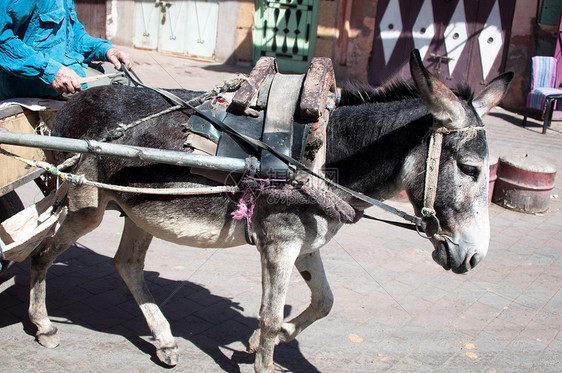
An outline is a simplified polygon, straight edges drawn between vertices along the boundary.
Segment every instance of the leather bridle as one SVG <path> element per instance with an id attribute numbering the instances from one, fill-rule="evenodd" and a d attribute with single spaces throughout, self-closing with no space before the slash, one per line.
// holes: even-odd
<path id="1" fill-rule="evenodd" d="M 428 149 L 428 154 L 426 164 L 423 208 L 421 210 L 422 218 L 435 220 L 437 227 L 436 233 L 430 235 L 424 228 L 424 234 L 421 233 L 417 225 L 416 228 L 420 236 L 428 239 L 432 238 L 443 242 L 447 239 L 450 240 L 447 235 L 442 234 L 440 222 L 437 216 L 434 207 L 437 191 L 440 160 L 442 149 L 444 135 L 462 132 L 472 132 L 473 137 L 478 130 L 484 130 L 484 127 L 478 126 L 471 126 L 457 129 L 449 129 L 445 127 L 440 127 L 433 130 L 431 134 Z M 472 136 L 470 134 L 466 136 Z"/>

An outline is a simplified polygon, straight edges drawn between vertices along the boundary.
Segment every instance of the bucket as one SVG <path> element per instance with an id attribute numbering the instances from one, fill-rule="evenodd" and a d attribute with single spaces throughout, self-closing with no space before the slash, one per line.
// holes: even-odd
<path id="1" fill-rule="evenodd" d="M 553 189 L 556 173 L 556 169 L 542 159 L 527 155 L 522 156 L 503 156 L 499 158 L 497 172 L 497 179 L 495 183 L 492 201 L 506 208 L 526 213 L 537 213 L 547 211 L 549 202 L 551 190 Z"/>

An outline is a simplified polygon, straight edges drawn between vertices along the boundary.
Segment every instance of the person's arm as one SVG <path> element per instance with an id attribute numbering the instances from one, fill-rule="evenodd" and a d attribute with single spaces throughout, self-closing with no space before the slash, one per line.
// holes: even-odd
<path id="1" fill-rule="evenodd" d="M 73 21 L 74 43 L 73 47 L 76 52 L 84 56 L 85 62 L 98 61 L 106 61 L 106 53 L 112 46 L 109 41 L 92 37 L 87 33 L 83 25 L 78 20 L 75 11 L 71 9 L 70 16 Z"/>
<path id="2" fill-rule="evenodd" d="M 31 1 L 27 2 L 19 2 L 13 8 L 11 5 L 3 6 L 0 10 L 0 67 L 13 74 L 25 77 L 37 77 L 47 85 L 51 84 L 55 78 L 62 65 L 42 52 L 38 52 L 24 43 L 15 35 L 14 30 L 18 26 L 24 23 L 31 13 L 34 3 Z M 27 10 L 26 6 L 32 8 Z"/>
<path id="3" fill-rule="evenodd" d="M 76 51 L 84 56 L 86 62 L 97 61 L 107 61 L 112 63 L 116 69 L 121 70 L 121 63 L 125 64 L 129 69 L 131 65 L 130 59 L 127 53 L 112 46 L 110 42 L 106 40 L 91 37 L 86 31 L 84 27 L 77 18 L 74 8 L 72 8 L 70 12 L 70 16 L 74 23 L 73 28 L 74 36 L 75 38 L 74 47 Z"/>
<path id="4" fill-rule="evenodd" d="M 22 1 L 18 2 L 2 2 L 0 9 L 0 67 L 6 71 L 15 75 L 26 77 L 36 77 L 46 84 L 50 86 L 58 93 L 74 93 L 80 90 L 81 86 L 79 82 L 80 77 L 72 70 L 51 58 L 45 53 L 37 51 L 27 45 L 15 34 L 14 30 L 24 24 L 31 15 L 35 6 L 35 2 L 31 1 Z"/>

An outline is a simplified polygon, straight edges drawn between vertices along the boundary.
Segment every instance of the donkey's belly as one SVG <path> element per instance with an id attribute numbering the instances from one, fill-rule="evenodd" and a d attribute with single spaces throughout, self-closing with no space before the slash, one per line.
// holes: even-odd
<path id="1" fill-rule="evenodd" d="M 205 248 L 219 248 L 232 247 L 246 244 L 245 231 L 244 222 L 235 221 L 230 217 L 223 219 L 212 219 L 208 217 L 191 213 L 179 214 L 170 213 L 158 214 L 159 213 L 144 214 L 134 209 L 129 211 L 125 211 L 128 217 L 132 219 L 138 226 L 154 236 L 160 239 L 182 245 Z"/>

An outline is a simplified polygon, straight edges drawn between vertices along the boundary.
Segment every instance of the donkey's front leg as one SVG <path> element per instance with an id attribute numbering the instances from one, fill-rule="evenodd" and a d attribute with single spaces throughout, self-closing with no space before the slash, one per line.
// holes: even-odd
<path id="1" fill-rule="evenodd" d="M 273 355 L 275 345 L 279 343 L 278 337 L 281 330 L 283 319 L 283 312 L 290 276 L 296 258 L 300 248 L 277 245 L 269 245 L 264 248 L 260 248 L 261 255 L 262 277 L 262 300 L 259 314 L 260 322 L 260 327 L 259 332 L 255 332 L 251 339 L 256 339 L 259 335 L 259 343 L 255 350 L 256 354 L 254 367 L 256 372 L 274 372 Z M 250 349 L 252 344 L 256 344 L 251 342 Z"/>
<path id="2" fill-rule="evenodd" d="M 118 251 L 114 259 L 115 266 L 137 302 L 144 316 L 154 338 L 158 342 L 157 354 L 158 358 L 164 363 L 168 365 L 176 365 L 179 359 L 179 355 L 177 345 L 171 332 L 169 324 L 154 300 L 145 282 L 143 270 L 146 253 L 153 236 L 141 229 L 129 218 L 125 218 L 124 229 Z"/>

